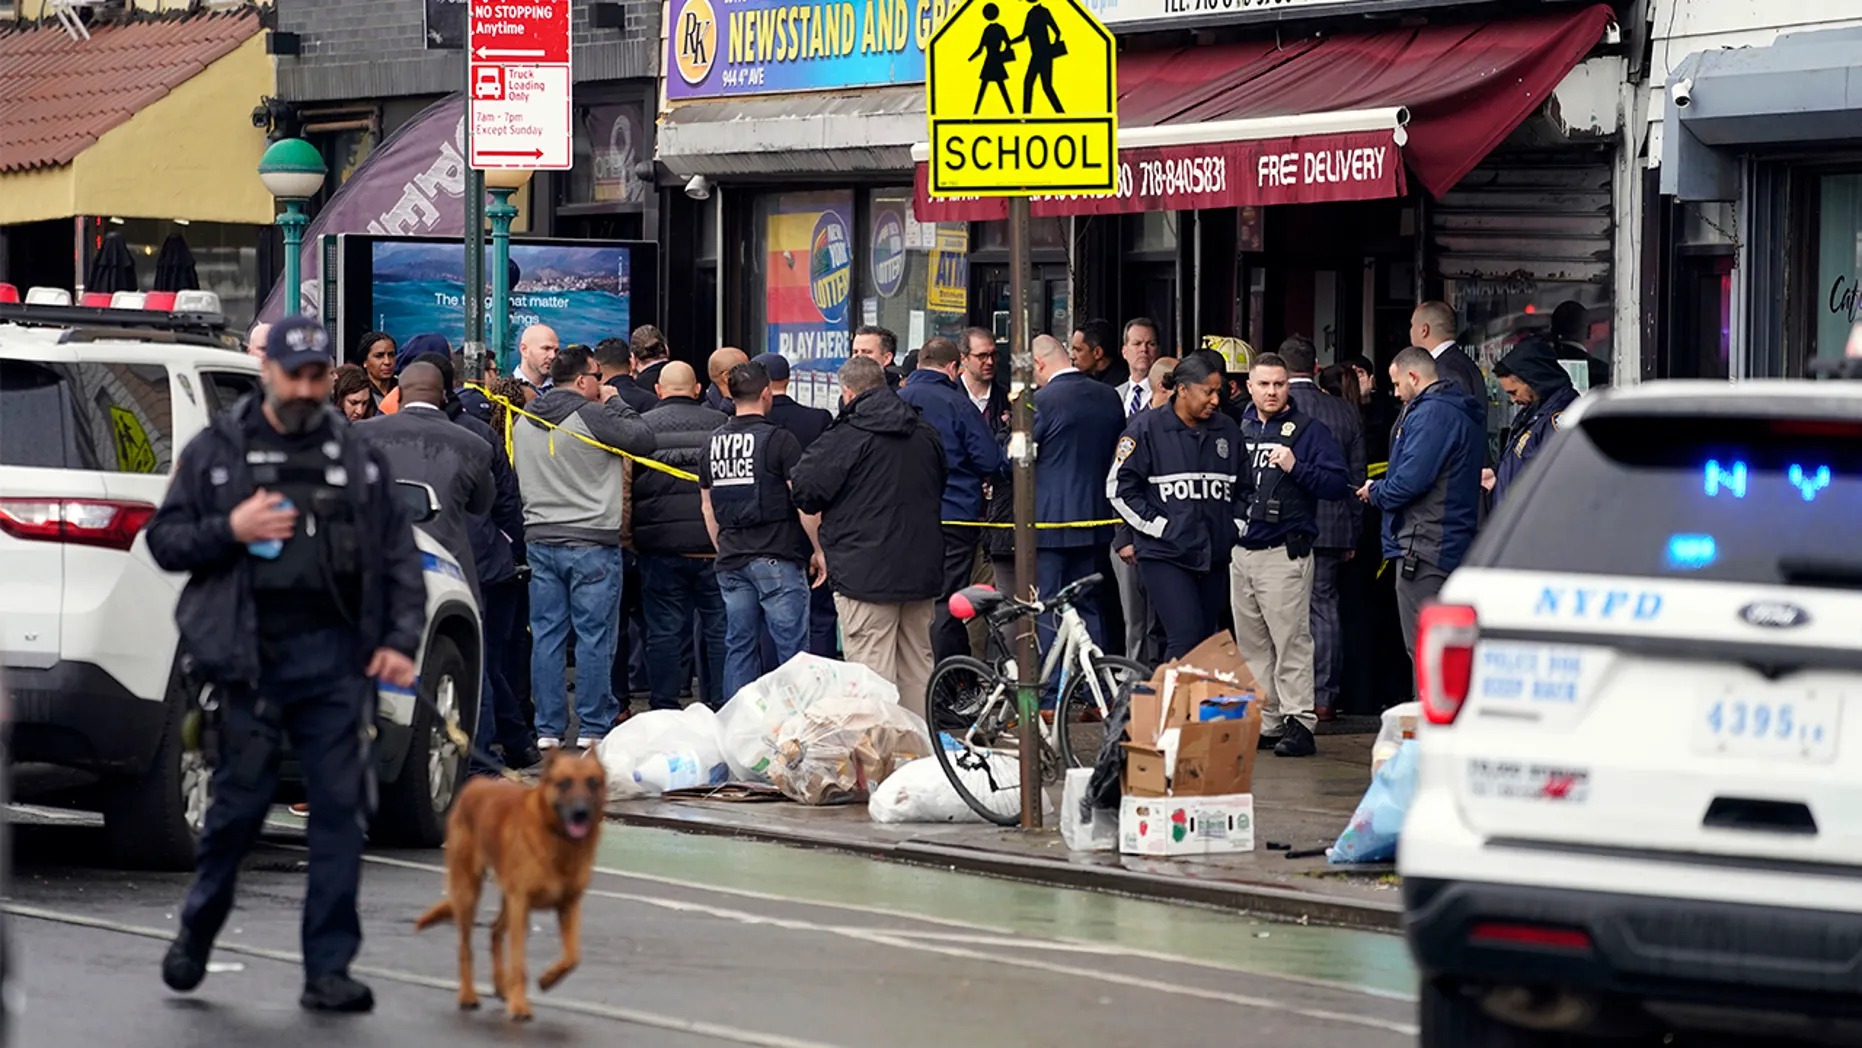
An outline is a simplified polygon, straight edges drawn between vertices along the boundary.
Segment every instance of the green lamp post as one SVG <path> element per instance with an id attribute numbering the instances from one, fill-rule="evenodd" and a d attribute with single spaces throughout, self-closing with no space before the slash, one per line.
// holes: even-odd
<path id="1" fill-rule="evenodd" d="M 506 368 L 511 336 L 510 325 L 510 296 L 509 257 L 511 226 L 519 211 L 510 202 L 511 196 L 529 181 L 533 172 L 527 169 L 488 169 L 483 171 L 486 186 L 494 201 L 485 211 L 491 223 L 493 257 L 492 262 L 491 351 L 493 365 L 501 372 Z"/>
<path id="2" fill-rule="evenodd" d="M 259 176 L 266 189 L 285 207 L 275 220 L 283 232 L 285 254 L 286 316 L 301 313 L 301 243 L 308 219 L 303 206 L 321 190 L 327 170 L 320 152 L 310 143 L 301 139 L 285 139 L 272 144 L 263 155 L 258 167 Z"/>

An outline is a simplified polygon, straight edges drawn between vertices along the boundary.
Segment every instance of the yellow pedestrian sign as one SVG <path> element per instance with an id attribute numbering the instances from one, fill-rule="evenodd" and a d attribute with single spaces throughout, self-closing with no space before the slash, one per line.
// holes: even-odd
<path id="1" fill-rule="evenodd" d="M 973 196 L 1110 195 L 1117 191 L 1115 46 L 1111 33 L 1077 0 L 963 0 L 933 35 L 927 47 L 927 98 L 931 151 L 929 193 L 932 197 Z"/>

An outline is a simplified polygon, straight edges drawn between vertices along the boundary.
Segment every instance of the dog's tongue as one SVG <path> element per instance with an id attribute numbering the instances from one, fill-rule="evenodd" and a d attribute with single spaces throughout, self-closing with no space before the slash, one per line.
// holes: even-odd
<path id="1" fill-rule="evenodd" d="M 565 827 L 567 834 L 571 839 L 578 840 L 586 838 L 592 826 L 592 822 L 568 822 Z"/>

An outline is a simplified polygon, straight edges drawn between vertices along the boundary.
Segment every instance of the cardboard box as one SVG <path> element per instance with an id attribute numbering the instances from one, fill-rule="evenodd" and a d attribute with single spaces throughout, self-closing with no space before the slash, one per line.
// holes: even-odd
<path id="1" fill-rule="evenodd" d="M 1120 852 L 1127 854 L 1167 857 L 1240 853 L 1254 850 L 1252 796 L 1244 793 L 1217 796 L 1153 798 L 1127 796 L 1122 802 L 1119 820 Z"/>
<path id="2" fill-rule="evenodd" d="M 1242 718 L 1216 721 L 1199 721 L 1200 703 L 1238 694 L 1236 683 L 1189 675 L 1175 669 L 1168 672 L 1168 693 L 1133 690 L 1129 728 L 1130 742 L 1124 743 L 1125 763 L 1120 792 L 1130 796 L 1159 797 L 1177 794 L 1196 796 L 1249 793 L 1261 728 L 1259 702 L 1250 702 Z M 1169 755 L 1162 739 L 1169 732 L 1176 732 L 1175 755 Z"/>

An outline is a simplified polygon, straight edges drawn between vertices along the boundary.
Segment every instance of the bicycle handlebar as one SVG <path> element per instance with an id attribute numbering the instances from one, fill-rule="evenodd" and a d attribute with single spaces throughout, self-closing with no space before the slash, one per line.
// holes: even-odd
<path id="1" fill-rule="evenodd" d="M 993 622 L 1007 622 L 1029 616 L 1062 609 L 1077 602 L 1081 596 L 1090 591 L 1104 581 L 1103 574 L 1095 573 L 1079 579 L 1063 588 L 1051 598 L 1027 602 L 1010 599 L 986 618 Z"/>

